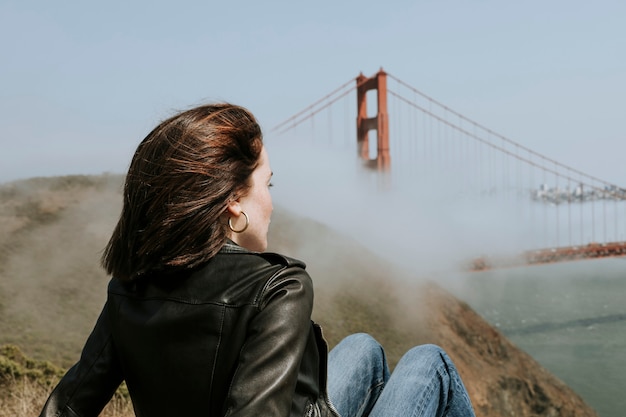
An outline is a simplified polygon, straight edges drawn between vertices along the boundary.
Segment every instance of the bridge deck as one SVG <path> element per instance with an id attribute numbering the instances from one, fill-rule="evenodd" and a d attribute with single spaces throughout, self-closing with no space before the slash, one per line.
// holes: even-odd
<path id="1" fill-rule="evenodd" d="M 626 242 L 611 242 L 607 243 L 592 243 L 580 246 L 573 246 L 554 248 L 549 248 L 527 251 L 517 258 L 506 260 L 491 261 L 483 257 L 474 259 L 470 267 L 471 271 L 481 271 L 495 268 L 552 263 L 588 259 L 626 256 Z"/>

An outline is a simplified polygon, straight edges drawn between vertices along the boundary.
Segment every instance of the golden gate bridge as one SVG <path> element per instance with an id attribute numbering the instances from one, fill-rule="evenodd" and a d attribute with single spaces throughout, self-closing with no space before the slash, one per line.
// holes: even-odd
<path id="1" fill-rule="evenodd" d="M 470 265 L 470 269 L 481 270 L 497 266 L 532 264 L 626 255 L 626 189 L 545 156 L 488 128 L 441 103 L 382 69 L 370 77 L 360 74 L 273 128 L 270 134 L 278 136 L 292 136 L 328 147 L 353 148 L 355 157 L 361 160 L 364 167 L 380 176 L 388 186 L 401 181 L 406 192 L 445 194 L 450 198 L 488 201 L 492 205 L 515 215 L 516 222 L 532 236 L 529 250 L 506 258 L 492 259 L 485 256 L 477 257 Z"/>

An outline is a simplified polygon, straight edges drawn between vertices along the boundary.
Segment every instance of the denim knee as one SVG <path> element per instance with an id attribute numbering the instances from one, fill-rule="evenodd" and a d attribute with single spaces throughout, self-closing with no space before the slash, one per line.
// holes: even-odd
<path id="1" fill-rule="evenodd" d="M 348 345 L 345 347 L 353 347 L 362 348 L 365 350 L 373 350 L 382 348 L 380 344 L 370 335 L 366 333 L 355 333 L 346 337 L 340 341 L 339 345 Z"/>
<path id="2" fill-rule="evenodd" d="M 449 364 L 449 360 L 447 355 L 443 349 L 440 346 L 432 344 L 425 344 L 416 346 L 407 351 L 399 361 L 398 366 L 420 366 L 424 368 L 436 371 L 443 367 L 447 371 Z"/>
<path id="3" fill-rule="evenodd" d="M 341 414 L 347 416 L 368 415 L 378 398 L 390 374 L 383 348 L 371 335 L 364 333 L 357 333 L 346 337 L 330 351 L 328 366 L 328 390 L 330 398 Z"/>
<path id="4" fill-rule="evenodd" d="M 358 358 L 358 362 L 360 366 L 372 366 L 377 367 L 382 365 L 386 369 L 386 359 L 383 347 L 370 335 L 366 333 L 355 333 L 344 338 L 330 353 L 331 357 L 335 354 L 342 356 L 346 355 L 350 358 L 354 360 Z"/>

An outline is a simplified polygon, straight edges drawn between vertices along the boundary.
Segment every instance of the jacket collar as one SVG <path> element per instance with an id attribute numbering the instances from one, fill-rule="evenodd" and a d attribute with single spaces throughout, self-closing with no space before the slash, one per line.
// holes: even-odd
<path id="1" fill-rule="evenodd" d="M 220 250 L 221 253 L 256 253 L 242 247 L 238 245 L 233 241 L 231 239 L 227 239 L 225 243 Z"/>

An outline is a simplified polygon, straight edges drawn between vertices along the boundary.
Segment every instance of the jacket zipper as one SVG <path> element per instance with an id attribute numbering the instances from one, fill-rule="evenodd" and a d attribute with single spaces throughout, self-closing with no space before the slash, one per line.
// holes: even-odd
<path id="1" fill-rule="evenodd" d="M 333 414 L 334 413 L 337 417 L 341 417 L 339 413 L 335 407 L 327 396 L 328 395 L 324 395 L 324 399 L 327 405 Z"/>
<path id="2" fill-rule="evenodd" d="M 305 417 L 314 417 L 314 403 L 309 403 L 306 410 Z"/>

